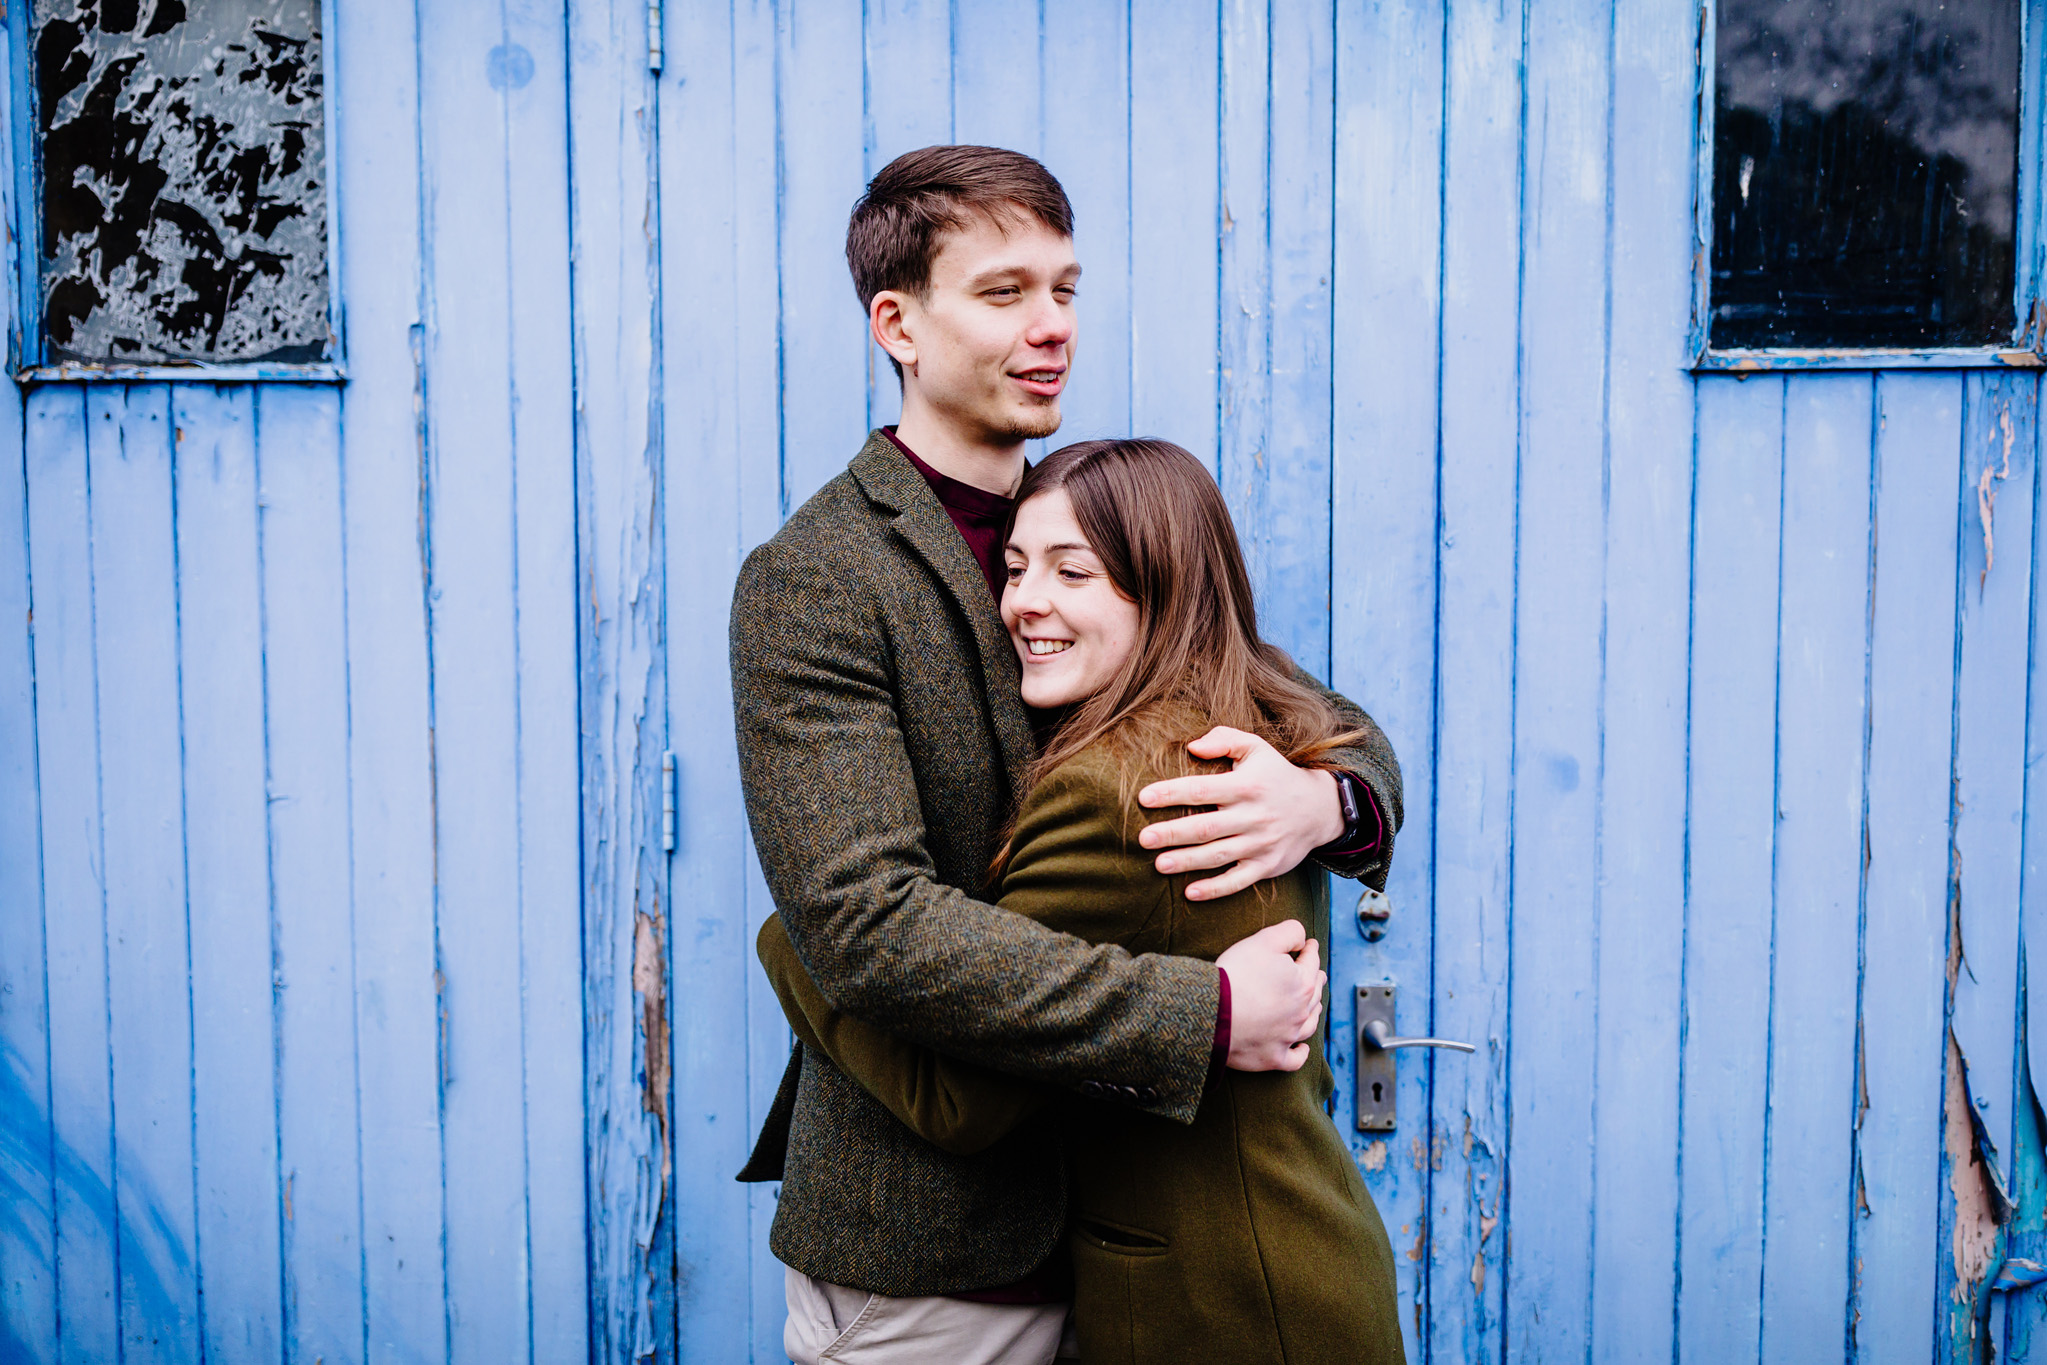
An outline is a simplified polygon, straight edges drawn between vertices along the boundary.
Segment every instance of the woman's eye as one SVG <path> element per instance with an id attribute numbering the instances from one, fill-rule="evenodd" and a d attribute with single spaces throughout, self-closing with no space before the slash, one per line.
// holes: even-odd
<path id="1" fill-rule="evenodd" d="M 1085 581 L 1092 576 L 1083 571 L 1075 569 L 1064 569 L 1060 571 L 1062 579 L 1070 583 L 1079 583 Z"/>
<path id="2" fill-rule="evenodd" d="M 1005 569 L 1007 580 L 1012 583 L 1019 581 L 1022 575 L 1022 566 L 1010 565 Z"/>

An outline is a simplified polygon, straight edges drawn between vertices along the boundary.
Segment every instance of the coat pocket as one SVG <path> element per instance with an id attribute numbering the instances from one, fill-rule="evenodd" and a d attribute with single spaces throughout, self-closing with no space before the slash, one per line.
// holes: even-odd
<path id="1" fill-rule="evenodd" d="M 1169 1250 L 1169 1242 L 1160 1235 L 1127 1225 L 1084 1216 L 1075 1219 L 1075 1235 L 1091 1247 L 1116 1255 L 1131 1256 L 1159 1256 Z"/>

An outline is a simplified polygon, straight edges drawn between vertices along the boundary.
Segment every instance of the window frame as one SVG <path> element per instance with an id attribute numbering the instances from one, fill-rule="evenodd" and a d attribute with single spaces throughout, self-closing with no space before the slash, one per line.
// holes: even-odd
<path id="1" fill-rule="evenodd" d="M 1690 370 L 1697 372 L 1746 372 L 1804 370 L 2047 368 L 2047 299 L 2043 299 L 2042 166 L 2042 115 L 2047 112 L 2042 57 L 2047 45 L 2047 0 L 2021 0 L 2021 15 L 2013 316 L 2016 330 L 2009 344 L 1973 347 L 1909 348 L 1713 348 L 1709 343 L 1711 318 L 1714 139 L 1717 16 L 1718 0 L 1699 0 L 1696 51 L 1697 83 L 1694 120 L 1693 295 L 1688 343 Z"/>
<path id="2" fill-rule="evenodd" d="M 13 85 L 6 112 L 11 125 L 0 139 L 0 155 L 8 161 L 0 170 L 0 191 L 9 197 L 4 216 L 12 230 L 5 267 L 13 292 L 7 351 L 9 369 L 19 384 L 86 381 L 153 382 L 157 381 L 341 383 L 346 382 L 344 313 L 340 271 L 337 130 L 332 104 L 337 85 L 336 0 L 319 0 L 327 278 L 330 357 L 319 362 L 202 362 L 100 363 L 50 360 L 43 347 L 41 285 L 42 179 L 37 88 L 33 73 L 32 0 L 21 0 L 4 8 L 7 75 Z"/>

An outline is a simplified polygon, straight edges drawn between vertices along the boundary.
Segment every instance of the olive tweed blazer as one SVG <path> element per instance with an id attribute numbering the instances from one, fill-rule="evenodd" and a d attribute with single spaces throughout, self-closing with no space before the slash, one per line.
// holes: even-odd
<path id="1" fill-rule="evenodd" d="M 915 1043 L 1067 1090 L 1104 1088 L 1139 1109 L 1186 1123 L 1197 1111 L 1212 1049 L 1219 988 L 1211 963 L 1084 942 L 974 898 L 1034 752 L 1014 654 L 978 565 L 924 478 L 876 431 L 844 474 L 826 483 L 740 570 L 731 619 L 731 663 L 741 776 L 757 854 L 775 905 L 806 971 L 834 1006 Z M 833 1283 L 894 1295 L 936 1294 L 1011 1282 L 1038 1266 L 1061 1235 L 1065 1174 L 1044 1117 L 975 1154 L 947 1154 L 913 1133 L 815 1049 L 797 1047 L 742 1179 L 783 1181 L 770 1246 L 787 1265 Z M 1361 711 L 1343 702 L 1347 718 L 1371 736 L 1338 760 L 1371 786 L 1389 826 L 1378 847 L 1338 873 L 1381 878 L 1400 813 L 1398 770 L 1389 747 Z"/>
<path id="2" fill-rule="evenodd" d="M 772 916 L 759 931 L 759 954 L 797 1036 L 857 1080 L 917 1134 L 951 1153 L 982 1151 L 1050 1104 L 1058 1113 L 1067 1161 L 1070 1247 L 1080 1352 L 1089 1365 L 1178 1365 L 1195 1360 L 1247 1365 L 1396 1365 L 1402 1359 L 1393 1252 L 1374 1203 L 1325 1107 L 1334 1083 L 1318 1037 L 1307 1065 L 1294 1073 L 1223 1073 L 1210 1081 L 1192 1125 L 1181 1125 L 1096 1097 L 1065 1095 L 918 1047 L 826 1006 Z M 1128 801 L 1133 786 L 1172 773 L 1144 773 L 1126 782 L 1106 744 L 1097 742 L 1045 777 L 1026 797 L 998 892 L 1002 907 L 1094 942 L 1209 958 L 1262 927 L 1295 917 L 1320 939 L 1330 931 L 1326 880 L 1310 866 L 1221 900 L 1190 904 L 1184 894 L 1191 875 L 1161 877 L 1135 837 L 1145 824 L 1178 812 L 1146 812 Z M 1209 728 L 1196 718 L 1185 732 Z"/>

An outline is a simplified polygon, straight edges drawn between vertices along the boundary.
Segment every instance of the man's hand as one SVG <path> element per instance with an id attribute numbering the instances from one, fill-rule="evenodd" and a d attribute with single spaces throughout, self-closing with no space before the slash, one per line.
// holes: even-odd
<path id="1" fill-rule="evenodd" d="M 1221 898 L 1292 870 L 1314 850 L 1341 836 L 1344 819 L 1334 777 L 1326 770 L 1296 768 L 1259 736 L 1220 725 L 1186 747 L 1199 759 L 1233 759 L 1232 772 L 1164 780 L 1145 787 L 1137 797 L 1144 807 L 1211 806 L 1217 809 L 1151 825 L 1140 833 L 1140 844 L 1147 849 L 1177 849 L 1156 858 L 1155 866 L 1162 875 L 1227 867 L 1222 875 L 1191 884 L 1186 893 L 1190 900 Z"/>
<path id="2" fill-rule="evenodd" d="M 1294 919 L 1267 928 L 1230 946 L 1216 962 L 1228 974 L 1231 996 L 1230 1043 L 1226 1066 L 1239 1071 L 1295 1071 L 1305 1064 L 1310 1054 L 1309 1041 L 1320 1027 L 1323 991 L 1327 978 L 1319 963 L 1319 944 L 1306 936 L 1304 927 Z"/>

